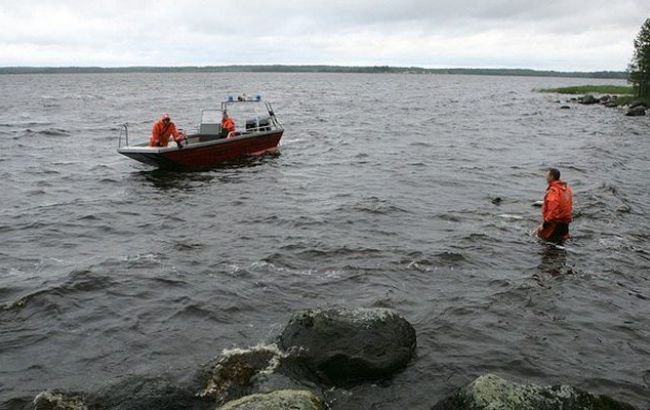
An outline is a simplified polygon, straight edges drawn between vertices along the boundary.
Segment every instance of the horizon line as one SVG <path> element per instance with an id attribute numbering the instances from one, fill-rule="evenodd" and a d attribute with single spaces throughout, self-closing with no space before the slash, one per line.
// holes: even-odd
<path id="1" fill-rule="evenodd" d="M 554 72 L 561 73 L 626 73 L 628 70 L 615 70 L 611 69 L 589 70 L 546 69 L 519 67 L 498 67 L 464 66 L 432 67 L 413 65 L 395 65 L 383 64 L 361 65 L 321 64 L 294 64 L 278 63 L 268 64 L 246 63 L 235 63 L 218 65 L 209 64 L 159 65 L 122 65 L 114 66 L 92 65 L 4 65 L 0 66 L 0 70 L 5 69 L 101 69 L 105 70 L 122 69 L 169 69 L 200 68 L 204 69 L 213 68 L 238 68 L 257 67 L 261 68 L 268 67 L 285 67 L 302 68 L 317 67 L 351 69 L 357 69 L 362 68 L 367 69 L 376 68 L 393 69 L 415 69 L 436 71 L 437 70 L 484 70 Z"/>

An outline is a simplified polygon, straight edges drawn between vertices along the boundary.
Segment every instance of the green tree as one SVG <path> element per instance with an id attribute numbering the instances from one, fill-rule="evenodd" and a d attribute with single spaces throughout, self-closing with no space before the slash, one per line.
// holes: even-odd
<path id="1" fill-rule="evenodd" d="M 638 96 L 643 97 L 650 96 L 650 18 L 647 18 L 644 23 L 634 42 L 634 55 L 629 67 L 630 75 L 630 81 L 634 86 Z"/>

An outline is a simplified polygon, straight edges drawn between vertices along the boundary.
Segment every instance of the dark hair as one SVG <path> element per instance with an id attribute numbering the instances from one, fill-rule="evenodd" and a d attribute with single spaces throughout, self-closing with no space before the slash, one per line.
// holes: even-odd
<path id="1" fill-rule="evenodd" d="M 547 170 L 554 180 L 559 180 L 561 175 L 560 171 L 558 169 L 554 168 L 550 168 Z"/>

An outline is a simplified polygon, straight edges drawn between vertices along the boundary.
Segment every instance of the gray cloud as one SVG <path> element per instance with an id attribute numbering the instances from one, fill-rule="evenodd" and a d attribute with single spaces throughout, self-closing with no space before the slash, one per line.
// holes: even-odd
<path id="1" fill-rule="evenodd" d="M 624 0 L 614 3 L 602 0 L 536 1 L 523 0 L 455 1 L 388 0 L 362 1 L 221 0 L 217 2 L 204 0 L 174 1 L 93 1 L 61 0 L 57 2 L 28 0 L 0 6 L 0 65 L 150 65 L 260 63 L 390 64 L 395 65 L 522 67 L 571 70 L 624 69 L 632 53 L 632 39 L 649 12 L 645 0 Z"/>

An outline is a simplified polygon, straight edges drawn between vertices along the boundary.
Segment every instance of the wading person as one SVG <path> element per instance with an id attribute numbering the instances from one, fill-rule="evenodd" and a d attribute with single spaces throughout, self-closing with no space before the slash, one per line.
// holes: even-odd
<path id="1" fill-rule="evenodd" d="M 183 133 L 178 131 L 174 123 L 168 114 L 163 114 L 159 120 L 154 123 L 149 141 L 149 146 L 154 147 L 166 147 L 169 141 L 169 137 L 172 136 L 178 147 L 182 148 L 182 140 L 186 137 Z"/>
<path id="2" fill-rule="evenodd" d="M 573 194 L 567 183 L 560 180 L 560 170 L 553 168 L 549 168 L 546 173 L 546 177 L 548 184 L 545 195 L 542 210 L 543 223 L 537 228 L 537 235 L 541 238 L 545 240 L 557 243 L 569 239 L 569 225 L 572 220 Z"/>

